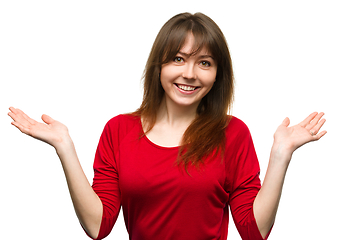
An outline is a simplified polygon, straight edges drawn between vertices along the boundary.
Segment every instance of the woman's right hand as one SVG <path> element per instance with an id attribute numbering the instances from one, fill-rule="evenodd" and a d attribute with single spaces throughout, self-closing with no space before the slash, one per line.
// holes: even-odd
<path id="1" fill-rule="evenodd" d="M 44 114 L 41 118 L 45 122 L 43 123 L 38 122 L 29 117 L 22 111 L 13 107 L 9 107 L 10 112 L 7 114 L 14 120 L 11 124 L 18 128 L 21 132 L 26 134 L 32 137 L 47 143 L 51 145 L 56 149 L 60 147 L 65 144 L 71 143 L 72 141 L 69 135 L 67 127 L 61 123 Z"/>
<path id="2" fill-rule="evenodd" d="M 53 146 L 56 150 L 62 164 L 75 210 L 80 222 L 89 235 L 96 239 L 98 236 L 102 219 L 103 207 L 101 200 L 92 188 L 86 177 L 78 159 L 73 143 L 69 135 L 67 127 L 61 123 L 44 114 L 41 117 L 44 123 L 37 122 L 29 117 L 19 109 L 11 107 L 8 114 L 14 121 L 11 123 L 18 128 L 22 132 L 37 139 L 45 142 Z"/>

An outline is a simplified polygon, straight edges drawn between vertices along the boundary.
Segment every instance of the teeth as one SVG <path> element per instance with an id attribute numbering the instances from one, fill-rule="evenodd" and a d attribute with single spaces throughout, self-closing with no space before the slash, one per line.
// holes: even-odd
<path id="1" fill-rule="evenodd" d="M 186 91 L 191 91 L 195 90 L 195 87 L 185 86 L 182 85 L 178 85 L 179 88 Z"/>

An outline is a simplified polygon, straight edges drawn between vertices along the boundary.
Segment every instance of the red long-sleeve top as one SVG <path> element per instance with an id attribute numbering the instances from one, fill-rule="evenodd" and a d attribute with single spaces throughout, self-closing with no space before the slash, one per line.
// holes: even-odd
<path id="1" fill-rule="evenodd" d="M 189 166 L 189 175 L 180 167 L 175 164 L 178 153 L 178 147 L 164 147 L 156 145 L 145 136 L 141 137 L 142 129 L 140 118 L 130 115 L 120 115 L 111 119 L 106 125 L 100 139 L 95 158 L 93 188 L 100 198 L 103 204 L 103 215 L 98 239 L 102 239 L 110 233 L 122 206 L 126 226 L 131 240 L 221 240 L 227 239 L 229 215 L 229 206 L 236 226 L 242 238 L 246 240 L 263 240 L 256 224 L 253 212 L 253 203 L 261 185 L 259 177 L 259 165 L 250 133 L 246 125 L 234 116 L 226 129 L 226 142 L 224 160 L 218 157 L 209 159 L 199 170 L 194 167 Z"/>

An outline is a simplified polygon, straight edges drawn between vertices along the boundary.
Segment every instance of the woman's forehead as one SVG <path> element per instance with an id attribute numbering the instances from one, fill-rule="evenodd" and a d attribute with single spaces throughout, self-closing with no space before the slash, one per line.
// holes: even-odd
<path id="1" fill-rule="evenodd" d="M 190 55 L 197 55 L 195 54 L 202 55 L 211 55 L 211 54 L 207 47 L 204 44 L 203 46 L 199 45 L 194 36 L 192 33 L 189 33 L 186 38 L 183 45 L 182 46 L 179 51 L 179 53 Z"/>

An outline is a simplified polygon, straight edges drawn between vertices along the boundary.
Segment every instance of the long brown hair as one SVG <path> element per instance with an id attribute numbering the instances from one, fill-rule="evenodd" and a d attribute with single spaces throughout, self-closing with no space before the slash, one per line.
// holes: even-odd
<path id="1" fill-rule="evenodd" d="M 173 60 L 184 44 L 188 34 L 192 33 L 195 39 L 194 52 L 206 47 L 218 65 L 217 68 L 216 80 L 212 88 L 207 95 L 203 97 L 197 109 L 197 116 L 185 132 L 182 138 L 181 145 L 179 152 L 178 165 L 184 165 L 186 170 L 189 164 L 197 166 L 204 162 L 206 157 L 212 153 L 224 152 L 225 140 L 225 129 L 229 120 L 228 112 L 229 112 L 233 101 L 234 87 L 234 82 L 231 58 L 224 35 L 215 22 L 207 16 L 201 13 L 192 14 L 188 13 L 182 13 L 171 18 L 160 30 L 156 38 L 147 61 L 144 73 L 144 90 L 143 101 L 140 107 L 134 114 L 142 117 L 147 127 L 145 133 L 152 129 L 156 121 L 158 111 L 164 96 L 164 90 L 161 85 L 160 80 L 160 74 L 162 65 Z"/>

